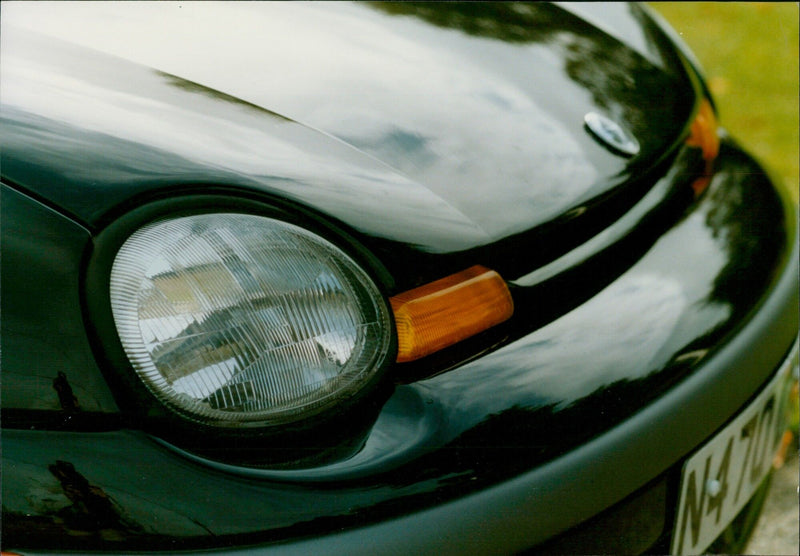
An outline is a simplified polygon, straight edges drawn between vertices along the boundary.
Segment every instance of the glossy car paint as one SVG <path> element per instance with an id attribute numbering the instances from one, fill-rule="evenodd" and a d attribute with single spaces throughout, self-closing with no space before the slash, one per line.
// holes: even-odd
<path id="1" fill-rule="evenodd" d="M 288 540 L 370 524 L 450 501 L 473 505 L 443 540 L 458 548 L 460 530 L 477 525 L 477 507 L 492 499 L 507 531 L 529 511 L 536 521 L 507 536 L 508 549 L 529 546 L 617 502 L 675 464 L 726 420 L 771 375 L 797 331 L 797 267 L 795 218 L 761 168 L 728 139 L 724 142 L 710 190 L 695 203 L 689 183 L 702 171 L 698 154 L 680 147 L 700 88 L 654 26 L 634 7 L 615 16 L 627 42 L 561 8 L 479 8 L 305 5 L 297 13 L 273 6 L 279 23 L 308 21 L 318 40 L 352 52 L 352 65 L 325 72 L 328 49 L 291 61 L 317 64 L 297 75 L 321 80 L 302 89 L 273 53 L 293 51 L 301 37 L 281 37 L 292 43 L 257 55 L 272 80 L 234 78 L 226 66 L 216 78 L 195 66 L 180 73 L 168 55 L 153 69 L 25 31 L 9 31 L 4 5 L 2 102 L 3 252 L 3 309 L 4 537 L 9 547 L 94 549 L 193 548 Z M 98 256 L 115 244 L 113 237 L 165 210 L 195 210 L 214 201 L 247 209 L 260 205 L 320 230 L 360 254 L 388 295 L 473 264 L 489 265 L 509 280 L 517 309 L 512 322 L 414 365 L 395 365 L 381 393 L 336 418 L 345 425 L 329 443 L 351 444 L 350 457 L 325 452 L 332 446 L 293 446 L 327 454 L 315 464 L 274 466 L 286 438 L 265 440 L 263 462 L 249 450 L 246 463 L 218 452 L 199 456 L 175 446 L 173 422 L 130 407 L 143 400 L 107 388 L 127 372 L 103 323 Z M 614 114 L 642 143 L 642 154 L 630 160 L 610 152 L 582 129 L 584 113 L 592 108 Z M 382 61 L 385 79 L 357 80 L 358 101 L 348 87 L 364 58 Z M 435 538 L 434 521 L 424 528 L 417 518 L 418 543 Z M 523 123 L 513 141 L 500 136 L 512 118 Z M 638 82 L 636 88 L 606 77 L 616 70 Z M 603 447 L 615 455 L 590 466 Z M 387 37 L 383 42 L 363 40 L 371 33 Z M 330 105 L 318 105 L 322 88 Z"/>
<path id="2" fill-rule="evenodd" d="M 249 470 L 191 462 L 136 431 L 62 433 L 58 444 L 46 441 L 51 432 L 4 431 L 6 534 L 13 535 L 17 524 L 29 526 L 21 515 L 38 515 L 37 538 L 44 548 L 69 531 L 92 530 L 96 514 L 80 514 L 90 525 L 54 519 L 54 510 L 61 505 L 58 484 L 69 493 L 71 482 L 57 481 L 51 467 L 59 462 L 72 464 L 76 483 L 82 476 L 115 501 L 122 514 L 101 528 L 115 530 L 120 546 L 145 547 L 167 542 L 187 546 L 236 543 L 236 536 L 247 533 L 249 541 L 271 540 L 326 531 L 396 515 L 456 497 L 513 476 L 564 452 L 571 444 L 585 441 L 636 410 L 636 406 L 685 374 L 748 307 L 737 302 L 736 295 L 749 297 L 754 283 L 775 290 L 775 283 L 764 284 L 764 268 L 721 256 L 738 250 L 720 248 L 719 244 L 753 228 L 756 220 L 770 228 L 780 217 L 735 209 L 749 195 L 741 186 L 744 158 L 734 172 L 717 174 L 727 178 L 706 197 L 695 212 L 668 233 L 622 277 L 589 302 L 531 334 L 473 362 L 433 378 L 398 387 L 371 429 L 364 449 L 353 459 L 304 470 Z M 726 396 L 701 408 L 708 414 L 701 425 L 686 428 L 681 438 L 639 464 L 663 470 L 745 400 L 776 363 L 767 357 L 792 337 L 791 325 L 774 324 L 765 349 L 758 351 L 749 374 L 737 377 L 722 375 Z M 100 532 L 70 539 L 78 549 L 106 546 Z M 779 292 L 784 309 L 797 299 L 790 274 Z M 49 503 L 29 496 L 32 484 L 55 492 Z M 699 247 L 687 253 L 672 242 L 685 246 L 687 236 Z M 617 312 L 616 306 L 637 302 L 629 312 Z M 722 226 L 714 230 L 711 216 L 719 215 Z M 792 311 L 783 309 L 785 322 L 792 323 Z M 156 499 L 162 510 L 153 513 L 151 506 Z M 747 192 L 754 190 L 750 178 L 745 178 Z M 595 331 L 599 318 L 606 335 Z M 785 249 L 775 262 L 787 262 Z M 569 369 L 570 381 L 562 381 L 564 369 Z M 220 500 L 236 500 L 236 505 L 220 504 Z M 767 181 L 761 192 L 772 195 Z M 750 198 L 753 207 L 764 203 Z M 670 309 L 678 301 L 681 311 Z"/>
<path id="3" fill-rule="evenodd" d="M 120 149 L 146 146 L 182 158 L 155 166 L 178 184 L 192 178 L 229 183 L 231 178 L 206 172 L 192 177 L 191 164 L 234 172 L 258 180 L 261 188 L 320 210 L 368 234 L 413 245 L 425 252 L 445 253 L 479 246 L 567 215 L 658 162 L 679 139 L 693 106 L 693 94 L 678 58 L 653 61 L 568 12 L 552 7 L 529 7 L 520 12 L 508 7 L 439 7 L 433 15 L 400 6 L 237 6 L 229 16 L 256 20 L 250 32 L 271 41 L 247 53 L 249 36 L 219 44 L 218 56 L 241 61 L 249 71 L 206 60 L 169 59 L 168 48 L 142 52 L 124 35 L 133 18 L 149 15 L 147 9 L 112 15 L 100 27 L 74 10 L 22 8 L 13 20 L 39 30 L 56 20 L 62 30 L 53 34 L 109 52 L 121 51 L 148 66 L 128 67 L 115 59 L 61 45 L 58 55 L 39 54 L 35 38 L 6 37 L 6 72 L 26 74 L 7 87 L 8 103 L 60 122 L 134 143 L 108 146 Z M 609 152 L 582 129 L 585 113 L 599 107 L 626 126 L 642 145 L 642 153 L 632 161 Z M 101 183 L 94 188 L 81 187 L 81 200 L 37 187 L 38 192 L 93 225 L 102 213 L 139 191 Z M 195 18 L 167 10 L 173 41 L 197 42 L 215 22 L 202 6 L 192 6 Z M 291 124 L 278 114 L 333 135 L 371 158 Z M 485 18 L 488 30 L 456 27 L 467 16 Z M 302 55 L 306 67 L 295 67 L 299 40 L 313 46 L 313 55 Z M 275 26 L 307 30 L 312 36 L 268 32 Z M 30 88 L 60 88 L 58 96 L 31 94 Z M 650 49 L 656 53 L 663 37 L 651 27 Z M 147 174 L 150 164 L 136 165 L 137 182 L 147 182 Z M 344 49 L 333 68 L 330 54 L 336 46 Z M 76 18 L 67 33 L 59 14 Z M 122 167 L 105 179 L 125 180 Z M 295 161 L 299 155 L 308 161 L 299 169 Z M 80 101 L 91 90 L 92 104 Z M 427 22 L 432 16 L 446 31 Z M 101 171 L 85 163 L 86 173 Z M 643 16 L 634 8 L 628 18 Z M 80 176 L 90 183 L 99 176 Z M 348 24 L 362 34 L 348 33 Z"/>

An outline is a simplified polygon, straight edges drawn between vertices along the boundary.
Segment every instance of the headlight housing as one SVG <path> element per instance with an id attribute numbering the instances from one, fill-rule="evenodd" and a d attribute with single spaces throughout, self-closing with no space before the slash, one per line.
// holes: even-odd
<path id="1" fill-rule="evenodd" d="M 221 427 L 266 426 L 294 421 L 318 412 L 352 396 L 372 381 L 389 353 L 392 333 L 389 308 L 377 287 L 364 270 L 338 247 L 316 234 L 282 220 L 250 214 L 230 213 L 208 213 L 161 219 L 138 229 L 123 243 L 114 260 L 110 276 L 111 309 L 122 346 L 138 377 L 159 400 L 180 414 L 201 423 Z"/>

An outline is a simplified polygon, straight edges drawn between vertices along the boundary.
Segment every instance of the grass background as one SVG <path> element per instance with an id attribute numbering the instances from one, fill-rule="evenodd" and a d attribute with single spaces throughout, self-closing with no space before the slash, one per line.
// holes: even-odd
<path id="1" fill-rule="evenodd" d="M 771 3 L 707 2 L 658 2 L 649 4 L 670 23 L 694 52 L 704 69 L 708 84 L 717 105 L 721 125 L 727 129 L 779 178 L 788 189 L 797 204 L 800 185 L 800 148 L 798 144 L 800 89 L 800 77 L 798 73 L 798 25 L 800 11 L 796 2 Z"/>

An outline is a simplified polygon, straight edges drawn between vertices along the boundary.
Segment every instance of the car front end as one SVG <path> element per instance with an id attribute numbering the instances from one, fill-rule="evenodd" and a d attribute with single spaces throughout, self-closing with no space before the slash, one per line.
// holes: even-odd
<path id="1" fill-rule="evenodd" d="M 780 433 L 793 369 L 797 369 L 798 245 L 796 208 L 765 170 L 717 124 L 713 103 L 695 63 L 645 7 L 499 4 L 137 4 L 4 5 L 2 62 L 3 548 L 31 555 L 61 551 L 281 553 L 699 553 L 711 548 L 737 550 L 736 517 L 757 512 Z"/>

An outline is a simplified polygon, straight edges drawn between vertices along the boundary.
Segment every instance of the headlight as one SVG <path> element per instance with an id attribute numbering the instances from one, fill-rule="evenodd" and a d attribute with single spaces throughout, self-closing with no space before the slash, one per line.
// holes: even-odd
<path id="1" fill-rule="evenodd" d="M 202 214 L 159 220 L 138 230 L 125 241 L 114 260 L 110 278 L 110 298 L 115 324 L 124 349 L 137 375 L 158 399 L 181 414 L 202 423 L 225 427 L 270 425 L 299 419 L 354 395 L 374 378 L 389 350 L 391 333 L 390 314 L 384 299 L 371 279 L 348 255 L 327 240 L 287 222 L 261 216 L 232 214 Z"/>

